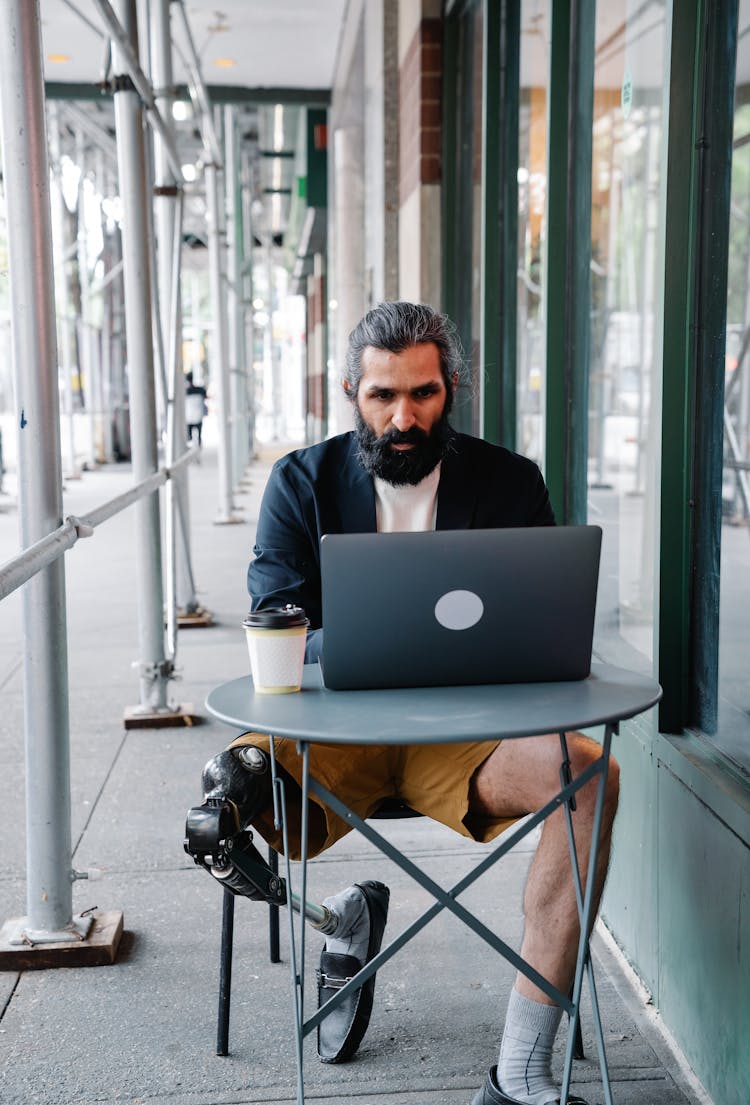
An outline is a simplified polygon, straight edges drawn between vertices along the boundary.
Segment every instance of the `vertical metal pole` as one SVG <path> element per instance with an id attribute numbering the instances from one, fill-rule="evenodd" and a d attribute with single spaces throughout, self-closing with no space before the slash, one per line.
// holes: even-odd
<path id="1" fill-rule="evenodd" d="M 167 452 L 168 464 L 173 463 L 183 450 L 186 438 L 184 395 L 185 388 L 181 357 L 180 295 L 181 223 L 177 206 L 180 201 L 180 185 L 170 165 L 168 154 L 160 134 L 154 134 L 155 189 L 154 216 L 157 243 L 159 316 L 162 329 L 168 389 Z M 169 557 L 174 557 L 174 574 L 169 590 L 175 597 L 178 608 L 191 612 L 198 608 L 190 561 L 189 528 L 187 523 L 188 473 L 185 468 L 173 477 L 166 494 L 170 535 Z M 151 45 L 152 79 L 157 107 L 168 126 L 172 127 L 172 107 L 175 97 L 173 75 L 170 18 L 170 0 L 156 0 L 151 9 Z M 183 540 L 174 542 L 176 501 L 183 503 Z"/>
<path id="2" fill-rule="evenodd" d="M 266 395 L 270 403 L 270 419 L 272 430 L 272 439 L 277 442 L 286 434 L 286 422 L 283 410 L 283 394 L 278 349 L 274 339 L 273 317 L 278 304 L 273 259 L 273 243 L 272 232 L 269 226 L 267 234 L 265 255 L 268 293 L 267 320 L 265 331 L 265 339 L 267 372 Z"/>
<path id="3" fill-rule="evenodd" d="M 244 430 L 243 391 L 240 387 L 244 370 L 240 322 L 242 305 L 241 230 L 241 213 L 239 191 L 239 168 L 236 106 L 228 105 L 224 107 L 224 159 L 226 216 L 227 268 L 228 357 L 230 377 L 229 391 L 231 402 L 230 435 L 232 466 L 232 488 L 238 487 L 244 467 L 241 454 L 241 440 Z"/>
<path id="4" fill-rule="evenodd" d="M 26 547 L 56 529 L 62 523 L 62 501 L 57 351 L 49 184 L 39 10 L 36 1 L 10 0 L 3 5 L 3 32 L 0 36 L 0 102 L 9 258 L 13 357 L 18 424 L 19 513 L 22 544 Z M 32 578 L 23 589 L 27 860 L 27 905 L 26 932 L 36 940 L 74 940 L 72 910 L 68 688 L 64 560 L 60 558 Z"/>
<path id="5" fill-rule="evenodd" d="M 229 369 L 226 351 L 226 317 L 223 292 L 221 254 L 221 231 L 219 202 L 218 166 L 211 162 L 204 166 L 207 208 L 209 277 L 213 320 L 211 381 L 216 390 L 218 431 L 219 511 L 217 522 L 225 523 L 234 521 L 233 511 L 229 430 Z"/>
<path id="6" fill-rule="evenodd" d="M 122 270 L 122 231 L 116 223 L 108 237 L 113 267 L 120 266 L 118 273 L 108 287 L 110 299 L 112 375 L 111 379 L 114 431 L 115 441 L 113 449 L 116 460 L 130 459 L 130 430 L 128 408 L 128 391 L 125 373 L 126 358 L 124 324 L 124 282 Z"/>
<path id="7" fill-rule="evenodd" d="M 126 63 L 117 44 L 113 39 L 112 48 L 115 89 L 114 100 L 120 192 L 123 210 L 123 245 L 126 335 L 130 388 L 131 434 L 134 479 L 137 483 L 158 470 L 153 351 L 151 324 L 151 274 L 149 270 L 146 164 L 142 116 L 139 97 L 126 74 Z M 155 492 L 135 503 L 140 663 L 140 704 L 137 713 L 167 710 L 167 687 L 173 666 L 165 659 L 159 495 Z M 135 0 L 119 0 L 120 18 L 135 47 L 137 42 Z"/>
<path id="8" fill-rule="evenodd" d="M 225 294 L 227 321 L 227 348 L 229 416 L 230 485 L 236 489 L 239 475 L 237 467 L 236 446 L 237 409 L 235 384 L 238 367 L 237 354 L 238 350 L 237 333 L 237 286 L 235 282 L 236 266 L 236 216 L 234 200 L 236 169 L 236 152 L 234 138 L 236 109 L 227 104 L 222 111 L 222 119 L 224 166 L 225 262 Z"/>
<path id="9" fill-rule="evenodd" d="M 97 462 L 96 435 L 96 391 L 92 350 L 92 336 L 90 328 L 91 312 L 90 307 L 87 230 L 84 209 L 86 158 L 86 148 L 85 137 L 81 129 L 77 128 L 75 136 L 75 150 L 79 176 L 77 203 L 77 255 L 80 296 L 80 314 L 78 323 L 79 349 L 79 378 L 82 379 L 89 427 L 89 462 L 93 468 Z"/>
<path id="10" fill-rule="evenodd" d="M 243 267 L 243 293 L 245 301 L 248 306 L 244 316 L 244 339 L 246 355 L 246 377 L 245 381 L 247 421 L 246 430 L 248 461 L 255 456 L 255 421 L 256 407 L 255 370 L 255 329 L 253 301 L 254 297 L 254 237 L 252 207 L 252 172 L 248 155 L 243 154 L 243 254 L 245 259 Z"/>
<path id="11" fill-rule="evenodd" d="M 62 190 L 59 106 L 55 101 L 49 104 L 50 125 L 49 136 L 49 147 L 55 186 L 52 191 L 52 205 L 53 227 L 56 231 L 56 247 L 58 274 L 58 291 L 61 309 L 59 318 L 61 345 L 60 351 L 64 382 L 67 434 L 67 478 L 79 478 L 75 454 L 74 407 L 72 380 L 70 310 L 71 309 L 68 271 L 65 205 Z"/>
<path id="12" fill-rule="evenodd" d="M 109 283 L 102 291 L 101 322 L 101 390 L 102 446 L 104 462 L 110 463 L 113 459 L 112 345 L 112 291 Z M 107 220 L 102 203 L 100 211 L 103 251 L 103 279 L 107 278 L 112 270 L 113 263 L 107 230 Z M 97 179 L 103 202 L 107 195 L 109 176 L 102 152 L 98 151 L 96 161 L 96 169 Z"/>

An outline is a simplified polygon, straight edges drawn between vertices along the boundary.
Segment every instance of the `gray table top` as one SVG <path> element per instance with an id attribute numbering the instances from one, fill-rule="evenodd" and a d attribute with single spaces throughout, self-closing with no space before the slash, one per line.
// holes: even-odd
<path id="1" fill-rule="evenodd" d="M 250 675 L 221 684 L 208 694 L 205 706 L 212 715 L 234 727 L 303 740 L 332 743 L 424 744 L 515 738 L 550 732 L 568 731 L 631 718 L 658 703 L 662 691 L 655 680 L 615 667 L 595 663 L 587 680 L 570 682 L 415 688 L 384 690 L 334 691 L 323 688 L 319 665 L 306 665 L 301 692 L 278 695 L 256 694 Z"/>

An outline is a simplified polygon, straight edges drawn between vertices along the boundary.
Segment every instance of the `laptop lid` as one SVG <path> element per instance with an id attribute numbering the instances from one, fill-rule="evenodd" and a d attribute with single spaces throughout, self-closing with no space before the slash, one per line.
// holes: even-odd
<path id="1" fill-rule="evenodd" d="M 509 529 L 327 535 L 321 541 L 323 618 L 322 675 L 326 688 L 349 689 L 574 680 L 586 678 L 590 669 L 602 529 L 596 526 L 560 526 Z"/>

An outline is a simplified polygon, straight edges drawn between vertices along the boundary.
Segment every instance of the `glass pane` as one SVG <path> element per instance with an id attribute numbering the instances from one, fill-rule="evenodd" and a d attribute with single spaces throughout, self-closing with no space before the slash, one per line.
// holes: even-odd
<path id="1" fill-rule="evenodd" d="M 738 763 L 750 771 L 750 569 L 750 351 L 750 76 L 750 0 L 740 0 L 731 192 L 725 374 L 724 443 L 724 474 L 722 491 L 721 582 L 719 644 L 719 693 L 718 732 L 710 738 Z"/>
<path id="2" fill-rule="evenodd" d="M 518 313 L 517 348 L 517 450 L 542 465 L 544 460 L 545 359 L 546 341 L 542 291 L 544 284 L 542 274 L 546 235 L 545 215 L 547 186 L 547 90 L 550 50 L 550 29 L 549 4 L 540 0 L 523 0 L 521 7 L 521 42 L 520 65 L 518 202 L 518 276 L 517 291 Z"/>
<path id="3" fill-rule="evenodd" d="M 648 671 L 653 665 L 660 427 L 660 340 L 664 221 L 663 191 L 668 32 L 667 6 L 663 4 L 636 5 L 623 0 L 597 5 L 593 139 L 589 426 L 589 520 L 602 526 L 604 533 L 595 649 L 604 659 Z"/>

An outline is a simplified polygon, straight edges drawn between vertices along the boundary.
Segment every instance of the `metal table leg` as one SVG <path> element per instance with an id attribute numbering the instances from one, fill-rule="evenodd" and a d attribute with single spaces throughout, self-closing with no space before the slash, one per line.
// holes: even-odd
<path id="1" fill-rule="evenodd" d="M 301 915 L 299 936 L 295 937 L 292 913 L 290 909 L 290 958 L 292 971 L 297 1081 L 297 1105 L 304 1105 L 303 1040 L 330 1012 L 330 1005 L 337 1004 L 358 988 L 444 908 L 453 913 L 503 957 L 529 978 L 570 1016 L 560 1100 L 565 1101 L 569 1090 L 579 1016 L 581 990 L 584 971 L 588 974 L 599 1057 L 606 1105 L 612 1105 L 611 1091 L 589 948 L 589 934 L 593 919 L 594 880 L 602 821 L 613 726 L 606 725 L 601 757 L 574 780 L 562 780 L 560 792 L 512 833 L 455 885 L 447 890 L 435 882 L 309 773 L 309 743 L 300 741 L 298 747 L 302 759 L 301 898 L 306 899 L 308 847 L 308 800 L 311 793 L 344 819 L 435 898 L 435 903 L 384 948 L 323 1007 L 305 1021 L 304 1016 L 304 975 L 305 935 L 304 920 Z M 563 994 L 473 915 L 455 900 L 458 896 L 560 806 L 565 807 L 575 890 L 581 928 L 572 994 Z M 598 785 L 585 893 L 582 888 L 572 827 L 571 806 L 575 809 L 575 793 L 598 775 Z M 292 885 L 286 824 L 283 782 L 276 774 L 272 750 L 272 772 L 283 834 L 287 884 Z M 563 762 L 568 758 L 562 734 Z"/>
<path id="2" fill-rule="evenodd" d="M 573 1013 L 570 1019 L 561 1086 L 561 1101 L 566 1101 L 570 1085 L 577 1030 L 580 1024 L 580 1002 L 584 969 L 588 976 L 593 1017 L 605 1105 L 613 1105 L 601 1020 L 589 947 L 590 933 L 593 923 L 593 903 L 595 878 L 611 748 L 611 738 L 615 727 L 609 722 L 605 727 L 601 758 L 596 762 L 599 776 L 585 891 L 583 895 L 572 818 L 571 799 L 564 804 L 572 869 L 580 926 L 579 946 L 572 992 Z M 564 769 L 567 758 L 566 734 L 560 733 Z"/>

